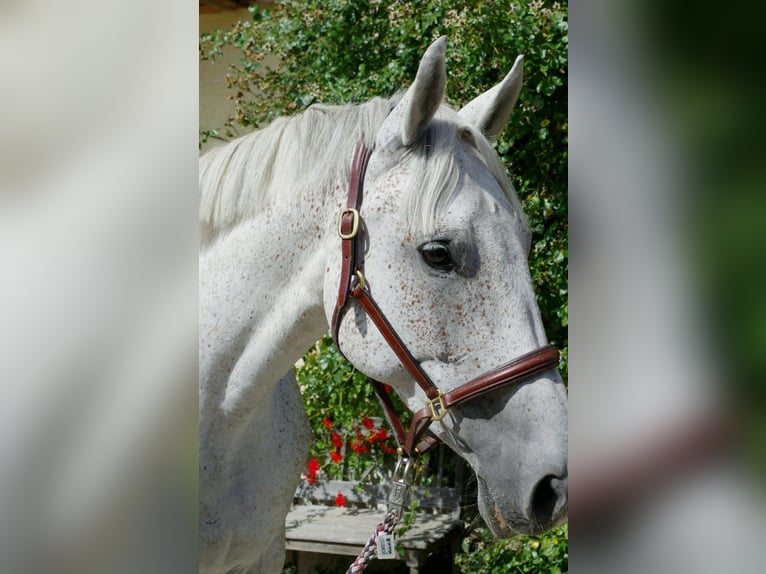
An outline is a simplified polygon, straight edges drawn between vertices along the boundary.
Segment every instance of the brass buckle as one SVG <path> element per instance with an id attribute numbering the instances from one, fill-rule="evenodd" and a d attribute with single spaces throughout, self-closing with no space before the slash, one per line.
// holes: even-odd
<path id="1" fill-rule="evenodd" d="M 444 395 L 441 390 L 437 390 L 438 394 L 436 398 L 427 401 L 427 405 L 431 413 L 431 419 L 434 421 L 440 421 L 448 414 L 449 410 L 444 401 Z"/>
<path id="2" fill-rule="evenodd" d="M 340 212 L 338 220 L 338 235 L 344 240 L 353 239 L 357 234 L 359 229 L 360 215 L 357 209 L 348 207 Z M 352 228 L 349 233 L 343 233 L 342 226 L 343 228 L 343 217 L 348 213 L 352 214 L 353 217 Z"/>

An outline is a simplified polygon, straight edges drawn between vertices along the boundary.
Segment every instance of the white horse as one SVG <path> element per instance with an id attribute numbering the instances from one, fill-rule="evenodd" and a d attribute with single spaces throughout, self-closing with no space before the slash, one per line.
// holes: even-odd
<path id="1" fill-rule="evenodd" d="M 366 285 L 420 367 L 440 390 L 451 391 L 462 383 L 547 343 L 527 266 L 530 234 L 518 200 L 490 143 L 504 127 L 519 93 L 522 73 L 521 56 L 503 81 L 456 112 L 444 104 L 446 38 L 440 38 L 427 49 L 412 86 L 402 96 L 339 107 L 314 106 L 298 117 L 279 120 L 202 157 L 200 165 L 202 247 L 200 257 L 200 504 L 201 572 L 279 572 L 284 560 L 284 521 L 308 454 L 309 432 L 301 397 L 291 370 L 295 362 L 327 329 L 335 307 L 341 268 L 341 241 L 336 234 L 338 215 L 345 205 L 352 151 L 364 134 L 373 149 L 364 181 L 363 252 Z M 430 430 L 469 462 L 478 476 L 480 513 L 496 536 L 541 532 L 564 520 L 567 510 L 567 394 L 555 367 L 549 366 L 528 380 L 487 393 L 467 404 L 454 407 Z M 420 410 L 428 400 L 356 300 L 351 300 L 338 326 L 338 344 L 352 364 L 367 375 L 394 387 L 412 411 Z"/>

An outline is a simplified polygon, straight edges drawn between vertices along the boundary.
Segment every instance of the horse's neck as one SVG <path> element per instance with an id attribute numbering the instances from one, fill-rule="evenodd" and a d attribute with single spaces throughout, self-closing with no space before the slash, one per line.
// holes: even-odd
<path id="1" fill-rule="evenodd" d="M 327 256 L 327 232 L 331 214 L 321 215 L 322 222 L 315 218 L 325 210 L 276 205 L 257 218 L 241 224 L 210 246 L 200 257 L 200 424 L 202 433 L 211 421 L 205 419 L 217 413 L 231 421 L 244 420 L 269 403 L 275 384 L 327 328 L 322 303 L 322 288 Z"/>

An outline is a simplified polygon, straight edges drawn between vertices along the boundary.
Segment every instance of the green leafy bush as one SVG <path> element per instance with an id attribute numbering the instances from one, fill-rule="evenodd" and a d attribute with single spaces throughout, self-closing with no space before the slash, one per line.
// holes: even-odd
<path id="1" fill-rule="evenodd" d="M 302 392 L 307 413 L 312 429 L 312 440 L 307 475 L 310 481 L 325 479 L 358 479 L 363 475 L 373 480 L 381 480 L 396 460 L 394 439 L 389 436 L 387 428 L 381 424 L 383 420 L 382 410 L 374 396 L 374 392 L 366 377 L 347 362 L 338 351 L 329 336 L 325 336 L 313 346 L 296 367 L 296 377 Z M 399 402 L 399 412 L 409 414 L 406 408 Z"/>
<path id="2" fill-rule="evenodd" d="M 496 541 L 486 529 L 478 530 L 471 538 L 463 541 L 462 554 L 457 555 L 455 562 L 463 574 L 560 574 L 568 571 L 568 526 L 564 525 L 553 529 L 541 537 L 520 536 L 510 540 Z"/>

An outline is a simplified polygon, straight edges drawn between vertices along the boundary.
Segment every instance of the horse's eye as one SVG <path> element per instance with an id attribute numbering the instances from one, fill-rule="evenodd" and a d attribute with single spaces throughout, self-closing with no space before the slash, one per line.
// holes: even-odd
<path id="1" fill-rule="evenodd" d="M 447 242 L 438 241 L 434 241 L 421 245 L 419 248 L 421 255 L 426 263 L 433 268 L 443 271 L 452 271 L 455 266 L 450 254 L 449 248 Z"/>

